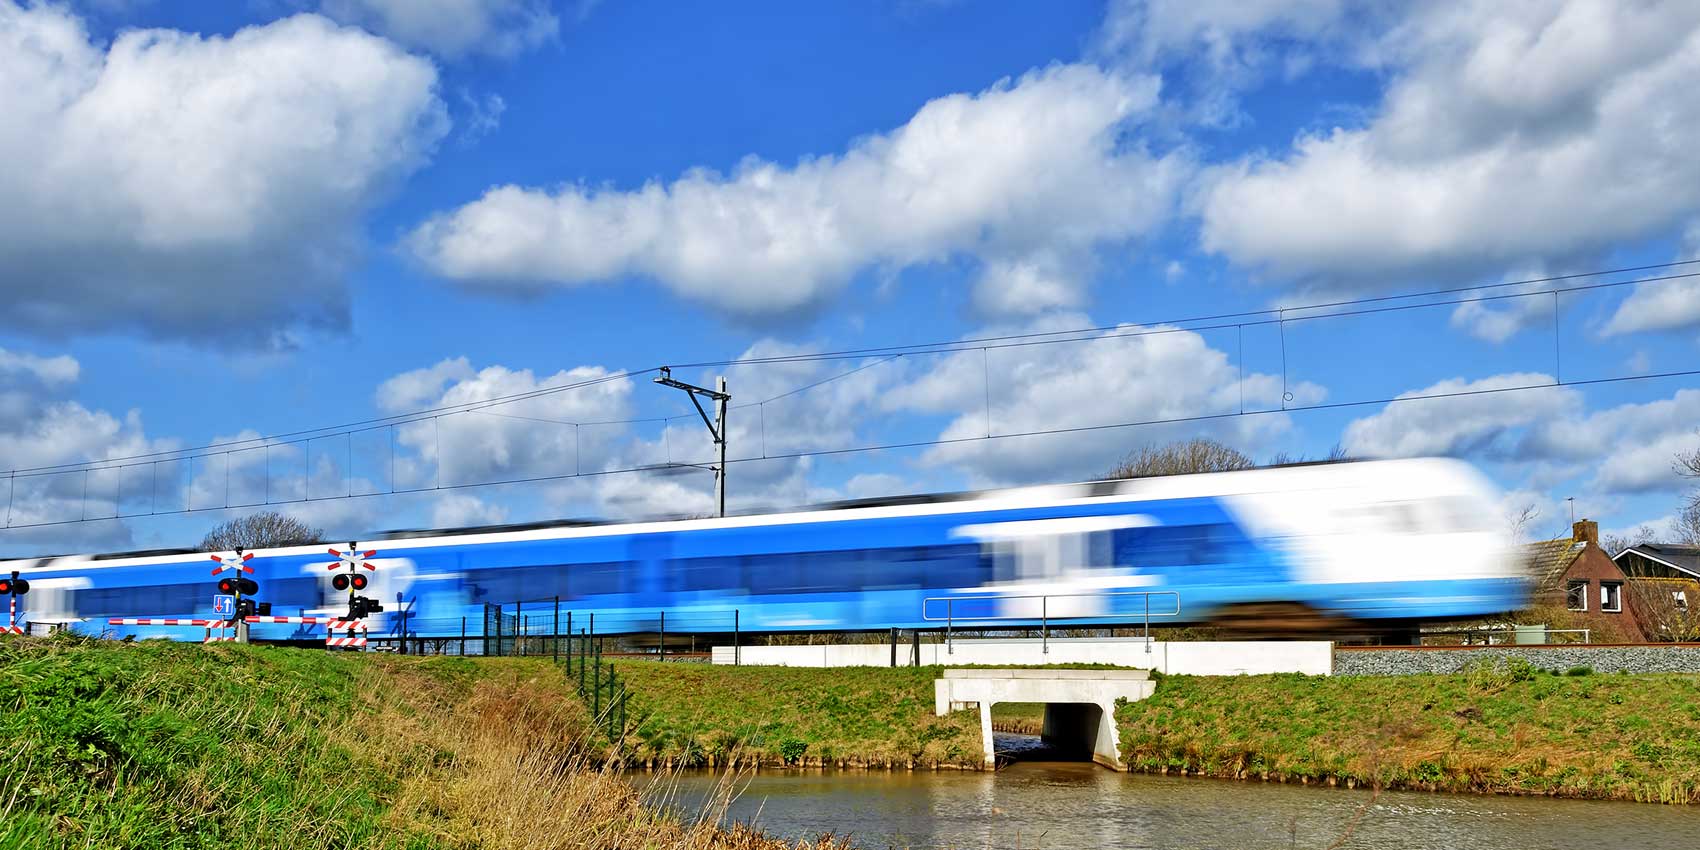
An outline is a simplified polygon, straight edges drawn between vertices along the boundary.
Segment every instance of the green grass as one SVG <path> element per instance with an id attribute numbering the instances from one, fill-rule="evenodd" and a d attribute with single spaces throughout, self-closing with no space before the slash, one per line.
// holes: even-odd
<path id="1" fill-rule="evenodd" d="M 1512 793 L 1684 803 L 1700 801 L 1700 675 L 1556 675 L 1522 665 L 1502 666 L 1462 674 L 1388 677 L 1309 677 L 1297 675 L 1226 677 L 1163 677 L 1152 698 L 1118 708 L 1123 758 L 1136 770 L 1254 779 L 1361 784 L 1461 792 Z"/>
<path id="2" fill-rule="evenodd" d="M 992 714 L 993 727 L 995 731 L 1034 735 L 1042 733 L 1045 711 L 1045 703 L 1023 703 L 1009 702 L 994 704 Z"/>
<path id="3" fill-rule="evenodd" d="M 635 734 L 634 751 L 637 761 L 692 766 L 725 764 L 728 760 L 895 768 L 953 766 L 978 768 L 982 761 L 977 716 L 967 711 L 940 718 L 934 716 L 933 682 L 941 668 L 842 668 L 830 669 L 714 666 L 699 664 L 631 662 L 618 664 L 618 672 L 632 690 L 630 717 L 643 719 Z"/>
<path id="4" fill-rule="evenodd" d="M 304 838 L 322 846 L 366 845 L 389 832 L 384 825 L 386 788 L 381 776 L 357 769 L 356 756 L 323 728 L 369 720 L 355 697 L 359 663 L 355 657 L 155 642 L 126 646 L 12 640 L 0 642 L 0 739 L 6 742 L 0 785 L 5 814 L 0 823 L 0 847 L 90 846 L 173 847 L 297 847 Z M 412 845 L 404 835 L 393 845 Z"/>
<path id="5" fill-rule="evenodd" d="M 0 640 L 0 848 L 241 848 L 245 850 L 320 848 L 726 848 L 770 850 L 788 846 L 744 829 L 721 830 L 712 815 L 691 826 L 643 808 L 637 791 L 606 766 L 607 751 L 561 671 L 546 660 L 421 658 L 223 644 L 125 643 L 58 638 Z"/>

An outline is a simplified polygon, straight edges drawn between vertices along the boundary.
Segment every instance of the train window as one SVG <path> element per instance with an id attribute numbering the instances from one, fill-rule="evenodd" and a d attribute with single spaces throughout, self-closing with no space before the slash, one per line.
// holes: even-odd
<path id="1" fill-rule="evenodd" d="M 1139 568 L 1155 568 L 1205 564 L 1232 563 L 1243 559 L 1247 554 L 1248 543 L 1233 526 L 1225 523 L 1124 529 L 1114 532 L 1115 563 L 1121 566 Z"/>
<path id="2" fill-rule="evenodd" d="M 921 586 L 931 588 L 976 587 L 990 580 L 992 569 L 992 555 L 982 552 L 982 547 L 975 545 L 951 545 L 903 550 L 900 559 L 904 561 L 903 573 L 913 575 L 918 572 Z"/>
<path id="3" fill-rule="evenodd" d="M 585 596 L 624 592 L 627 567 L 625 561 L 587 564 L 545 565 L 474 570 L 468 571 L 466 580 L 471 594 L 471 602 L 506 604 L 516 601 L 546 599 L 558 596 L 563 599 L 581 598 Z"/>
<path id="4" fill-rule="evenodd" d="M 272 579 L 265 582 L 261 589 L 260 598 L 280 608 L 310 608 L 320 606 L 324 601 L 319 579 L 310 577 Z"/>
<path id="5" fill-rule="evenodd" d="M 668 588 L 677 592 L 691 592 L 733 590 L 743 589 L 747 582 L 742 558 L 735 556 L 720 556 L 671 560 L 667 573 Z"/>
<path id="6" fill-rule="evenodd" d="M 208 612 L 211 608 L 210 588 L 200 584 L 178 584 L 128 587 L 78 589 L 73 591 L 73 603 L 78 616 L 95 618 L 115 615 L 138 616 L 177 616 Z"/>
<path id="7" fill-rule="evenodd" d="M 568 565 L 556 568 L 562 570 L 572 598 L 582 598 L 588 596 L 618 594 L 629 591 L 628 578 L 632 570 L 628 562 L 603 562 L 597 563 Z M 563 593 L 564 598 L 570 594 Z"/>
<path id="8" fill-rule="evenodd" d="M 825 552 L 821 553 L 787 553 L 750 556 L 746 561 L 750 587 L 755 593 L 803 593 L 840 592 L 855 589 L 854 578 L 855 569 L 850 557 L 857 553 Z"/>

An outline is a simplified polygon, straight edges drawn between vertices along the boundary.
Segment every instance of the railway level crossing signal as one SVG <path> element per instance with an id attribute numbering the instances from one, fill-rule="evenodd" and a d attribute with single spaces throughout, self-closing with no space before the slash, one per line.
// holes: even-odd
<path id="1" fill-rule="evenodd" d="M 258 594 L 258 583 L 247 576 L 255 572 L 246 562 L 255 556 L 252 552 L 245 553 L 238 547 L 230 557 L 214 554 L 209 557 L 220 565 L 211 572 L 215 576 L 228 571 L 230 575 L 219 578 L 217 586 L 220 595 L 234 597 L 234 611 L 230 612 L 227 621 L 236 630 L 233 638 L 208 638 L 209 642 L 216 640 L 231 640 L 244 643 L 248 642 L 247 617 L 269 615 L 271 608 L 270 603 L 261 603 L 251 597 Z"/>
<path id="2" fill-rule="evenodd" d="M 377 554 L 376 550 L 359 551 L 356 542 L 350 542 L 346 553 L 330 547 L 329 553 L 339 559 L 327 565 L 327 569 L 336 573 L 332 580 L 333 588 L 349 592 L 347 618 L 329 621 L 327 628 L 327 648 L 363 647 L 367 644 L 365 616 L 385 610 L 377 600 L 358 594 L 370 585 L 369 577 L 359 570 L 375 572 L 377 568 L 368 561 Z M 347 631 L 347 637 L 337 637 L 338 631 Z"/>
<path id="3" fill-rule="evenodd" d="M 9 604 L 9 611 L 8 624 L 4 629 L 0 630 L 0 634 L 24 634 L 24 628 L 18 625 L 18 599 L 29 592 L 29 581 L 20 578 L 20 572 L 13 570 L 9 578 L 0 578 L 0 595 L 8 596 Z"/>

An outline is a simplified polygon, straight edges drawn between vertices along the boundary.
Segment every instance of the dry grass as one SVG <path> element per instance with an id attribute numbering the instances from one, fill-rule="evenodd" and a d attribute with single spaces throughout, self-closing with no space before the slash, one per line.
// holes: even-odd
<path id="1" fill-rule="evenodd" d="M 368 682 L 371 703 L 383 706 L 378 719 L 384 726 L 404 732 L 385 746 L 406 740 L 415 748 L 436 748 L 430 763 L 414 758 L 391 815 L 416 830 L 428 822 L 444 844 L 506 850 L 572 850 L 576 848 L 738 848 L 782 848 L 791 846 L 740 826 L 720 827 L 729 794 L 689 823 L 643 804 L 642 795 L 624 779 L 601 742 L 590 736 L 589 714 L 553 668 L 543 664 L 498 662 L 499 666 L 472 683 L 466 695 L 444 694 L 440 682 L 399 670 L 381 671 Z M 408 696 L 402 701 L 384 698 L 398 684 Z M 802 847 L 841 847 L 829 838 Z M 429 710 L 409 712 L 423 704 Z"/>

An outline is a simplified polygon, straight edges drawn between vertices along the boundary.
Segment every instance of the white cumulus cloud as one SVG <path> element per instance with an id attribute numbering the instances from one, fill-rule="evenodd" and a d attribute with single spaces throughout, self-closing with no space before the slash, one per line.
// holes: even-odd
<path id="1" fill-rule="evenodd" d="M 704 169 L 630 190 L 574 184 L 547 189 L 508 185 L 493 187 L 480 199 L 422 223 L 406 240 L 410 250 L 434 272 L 472 285 L 523 292 L 638 275 L 732 313 L 752 316 L 782 314 L 819 305 L 859 272 L 970 257 L 983 266 L 975 301 L 983 310 L 1026 314 L 1080 303 L 1094 248 L 1143 234 L 1163 220 L 1186 162 L 1180 153 L 1159 157 L 1128 141 L 1124 130 L 1156 101 L 1156 79 L 1120 76 L 1086 65 L 1059 65 L 971 94 L 954 94 L 928 102 L 900 129 L 861 138 L 842 154 L 805 159 L 790 167 L 750 157 L 728 175 Z"/>
<path id="2" fill-rule="evenodd" d="M 1075 342 L 993 350 L 984 355 L 975 349 L 946 357 L 892 392 L 887 403 L 898 409 L 952 415 L 937 438 L 952 442 L 927 450 L 923 464 L 956 467 L 967 474 L 974 487 L 1090 479 L 1101 475 L 1137 446 L 1199 436 L 1214 437 L 1254 453 L 1292 426 L 1286 414 L 1229 415 L 1281 407 L 1283 389 L 1279 376 L 1246 371 L 1195 331 L 1126 325 Z M 1287 386 L 1292 405 L 1315 404 L 1326 395 L 1323 388 L 1308 382 Z M 1042 331 L 1090 325 L 1085 317 L 1072 315 L 1039 322 L 1034 329 Z M 1079 428 L 1071 433 L 979 440 L 987 435 L 1026 434 Z M 1095 426 L 1194 419 L 1137 427 L 1092 430 Z M 989 400 L 984 376 L 992 376 Z"/>
<path id="3" fill-rule="evenodd" d="M 384 189 L 422 164 L 447 127 L 433 65 L 379 38 L 306 14 L 212 38 L 163 29 L 123 31 L 105 48 L 92 41 L 80 20 L 57 6 L 26 6 L 0 0 L 0 190 L 0 293 L 16 326 L 39 333 L 124 329 L 160 336 L 263 346 L 281 344 L 295 326 L 342 327 L 348 320 L 343 275 L 359 249 L 358 219 Z"/>
<path id="4" fill-rule="evenodd" d="M 1564 264 L 1597 256 L 1623 241 L 1665 236 L 1700 209 L 1700 161 L 1692 156 L 1690 138 L 1700 131 L 1700 101 L 1692 96 L 1693 81 L 1700 76 L 1700 6 L 1687 2 L 1604 3 L 1582 0 L 1507 3 L 1479 2 L 1411 5 L 1396 26 L 1360 35 L 1344 62 L 1389 76 L 1383 99 L 1365 125 L 1301 134 L 1286 155 L 1257 156 L 1219 168 L 1199 195 L 1203 246 L 1243 265 L 1319 288 L 1362 290 L 1402 285 L 1426 275 L 1474 275 L 1528 263 Z M 1491 338 L 1529 317 L 1511 315 L 1480 327 Z"/>
<path id="5" fill-rule="evenodd" d="M 450 59 L 479 54 L 506 58 L 554 40 L 559 34 L 560 21 L 547 0 L 321 0 L 320 9 L 336 20 L 365 27 L 396 42 Z"/>

